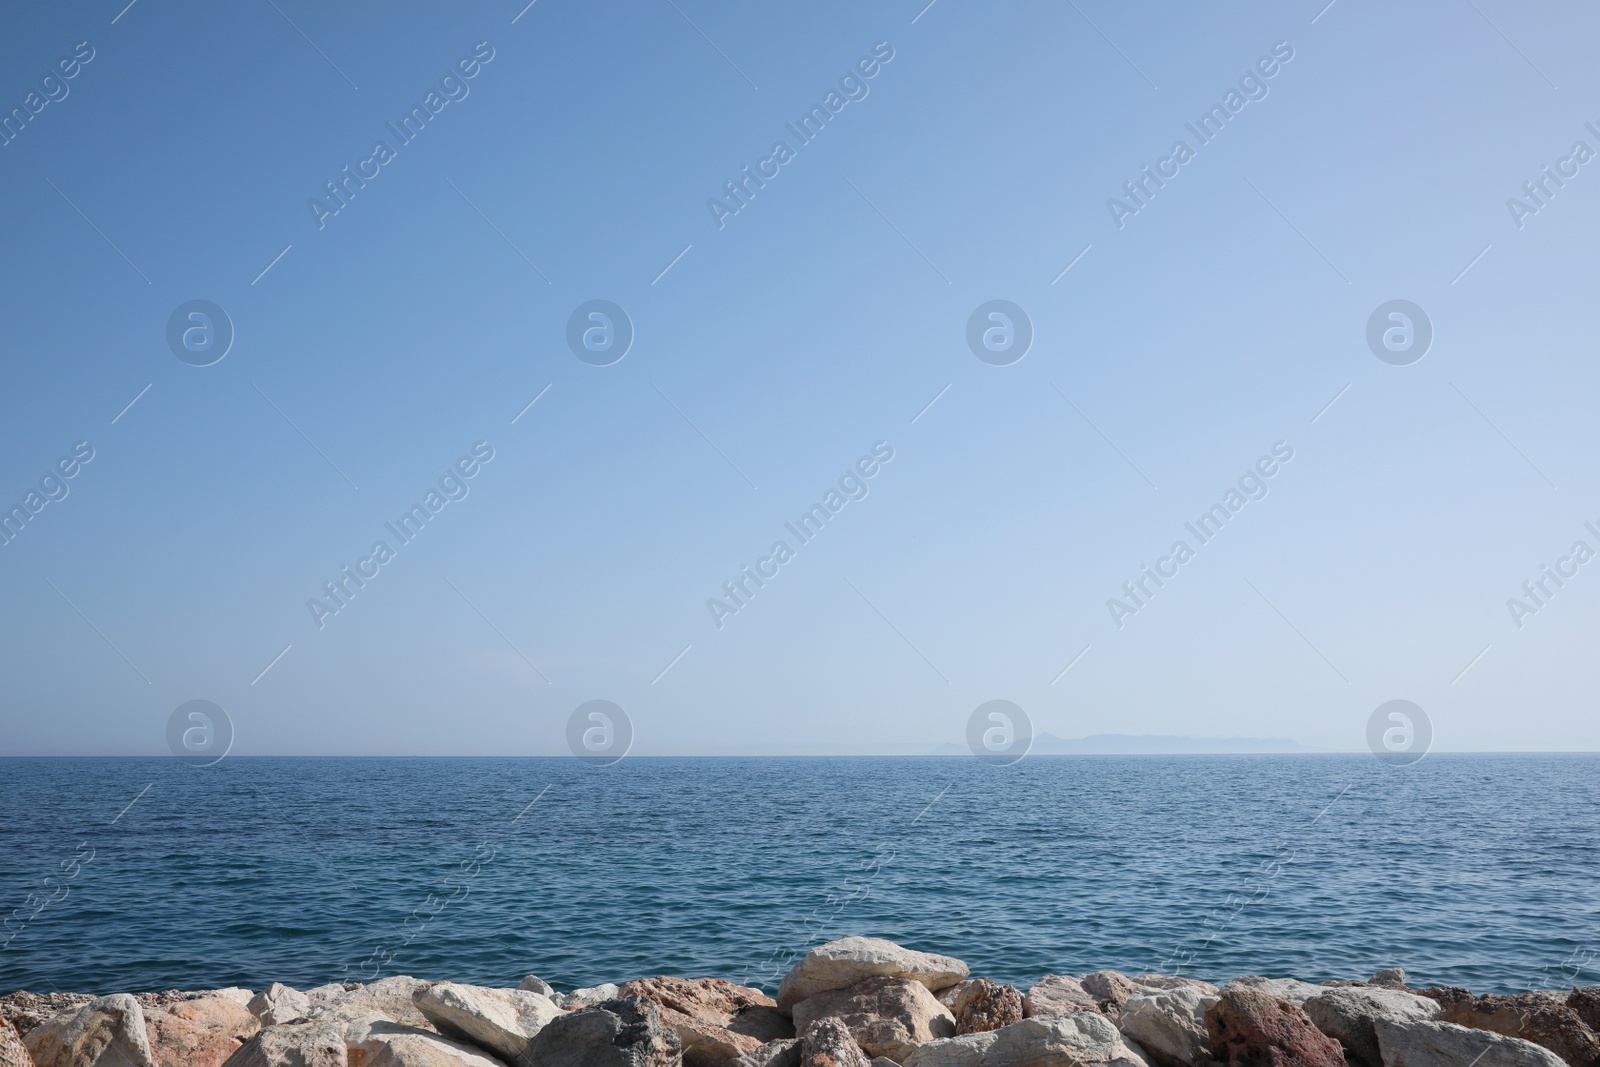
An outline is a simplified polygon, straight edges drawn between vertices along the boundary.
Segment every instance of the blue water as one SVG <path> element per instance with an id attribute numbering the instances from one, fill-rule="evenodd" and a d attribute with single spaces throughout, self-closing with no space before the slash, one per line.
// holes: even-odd
<path id="1" fill-rule="evenodd" d="M 728 977 L 770 987 L 805 946 L 854 931 L 964 958 L 977 973 L 1025 985 L 1044 972 L 1175 970 L 1215 980 L 1245 973 L 1352 978 L 1398 963 L 1417 981 L 1502 991 L 1600 981 L 1588 959 L 1600 945 L 1600 758 L 1585 756 L 1433 756 L 1404 769 L 1364 756 L 1034 757 L 1002 769 L 963 759 L 628 759 L 604 769 L 565 759 L 229 759 L 205 769 L 166 759 L 0 759 L 0 904 L 11 916 L 0 938 L 0 989 L 111 991 L 358 980 L 391 973 L 505 986 L 532 972 L 563 988 L 658 973 Z"/>

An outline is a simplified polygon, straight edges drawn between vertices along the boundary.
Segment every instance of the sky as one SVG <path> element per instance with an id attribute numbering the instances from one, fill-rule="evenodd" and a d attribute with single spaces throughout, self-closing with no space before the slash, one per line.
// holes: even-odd
<path id="1" fill-rule="evenodd" d="M 174 709 L 198 699 L 224 709 L 235 755 L 560 755 L 579 705 L 606 699 L 625 712 L 635 754 L 924 751 L 963 739 L 979 706 L 1010 700 L 1039 732 L 1290 739 L 1316 749 L 1361 751 L 1375 708 L 1402 699 L 1424 710 L 1438 750 L 1595 750 L 1600 527 L 1592 315 L 1600 200 L 1600 14 L 1590 5 L 1454 0 L 1169 6 L 952 0 L 760 5 L 708 0 L 430 4 L 94 0 L 8 10 L 0 40 L 0 188 L 9 207 L 1 295 L 0 506 L 23 509 L 0 547 L 0 713 L 6 754 L 164 754 Z M 828 521 L 807 540 L 789 529 L 816 504 Z M 390 530 L 417 505 L 428 520 L 408 541 Z"/>

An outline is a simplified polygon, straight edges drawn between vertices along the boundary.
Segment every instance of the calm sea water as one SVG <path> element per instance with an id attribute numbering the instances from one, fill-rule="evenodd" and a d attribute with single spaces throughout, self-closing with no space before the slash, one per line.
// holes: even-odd
<path id="1" fill-rule="evenodd" d="M 1003 769 L 964 759 L 629 759 L 605 769 L 566 759 L 232 759 L 202 770 L 167 759 L 0 759 L 0 938 L 0 989 L 110 991 L 361 980 L 383 972 L 506 986 L 533 972 L 562 988 L 659 973 L 727 977 L 769 987 L 807 945 L 855 931 L 961 957 L 978 973 L 1025 985 L 1046 972 L 1167 970 L 1213 979 L 1249 974 L 1363 978 L 1379 966 L 1403 965 L 1415 981 L 1501 991 L 1600 982 L 1589 957 L 1600 951 L 1600 758 L 1584 756 L 1433 756 L 1410 768 L 1387 767 L 1369 756 L 1035 757 Z"/>

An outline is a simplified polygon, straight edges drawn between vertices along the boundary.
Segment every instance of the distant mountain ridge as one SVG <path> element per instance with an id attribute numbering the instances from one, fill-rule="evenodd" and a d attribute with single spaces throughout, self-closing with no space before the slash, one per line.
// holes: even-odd
<path id="1" fill-rule="evenodd" d="M 1064 739 L 1049 733 L 1041 733 L 1035 737 L 1029 753 L 1034 755 L 1109 754 L 1269 754 L 1310 753 L 1322 751 L 1289 739 L 1231 738 L 1213 738 L 1171 735 L 1098 734 L 1074 739 Z M 932 755 L 962 755 L 970 753 L 964 745 L 944 744 L 933 750 Z"/>

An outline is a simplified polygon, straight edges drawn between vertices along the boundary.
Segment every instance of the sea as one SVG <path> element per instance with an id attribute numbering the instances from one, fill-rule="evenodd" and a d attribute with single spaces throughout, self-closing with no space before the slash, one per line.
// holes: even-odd
<path id="1" fill-rule="evenodd" d="M 105 992 L 362 981 L 393 974 L 506 987 L 533 973 L 562 989 L 659 974 L 720 977 L 770 990 L 808 947 L 854 932 L 958 957 L 976 974 L 1026 987 L 1045 973 L 1178 973 L 1219 982 L 1243 974 L 1353 980 L 1400 965 L 1413 985 L 1450 984 L 1493 993 L 1600 983 L 1600 756 L 1433 754 L 1406 767 L 1362 755 L 1032 756 L 1004 768 L 969 758 L 633 758 L 600 768 L 572 758 L 229 758 L 205 768 L 166 758 L 3 758 L 0 772 L 0 990 Z"/>

